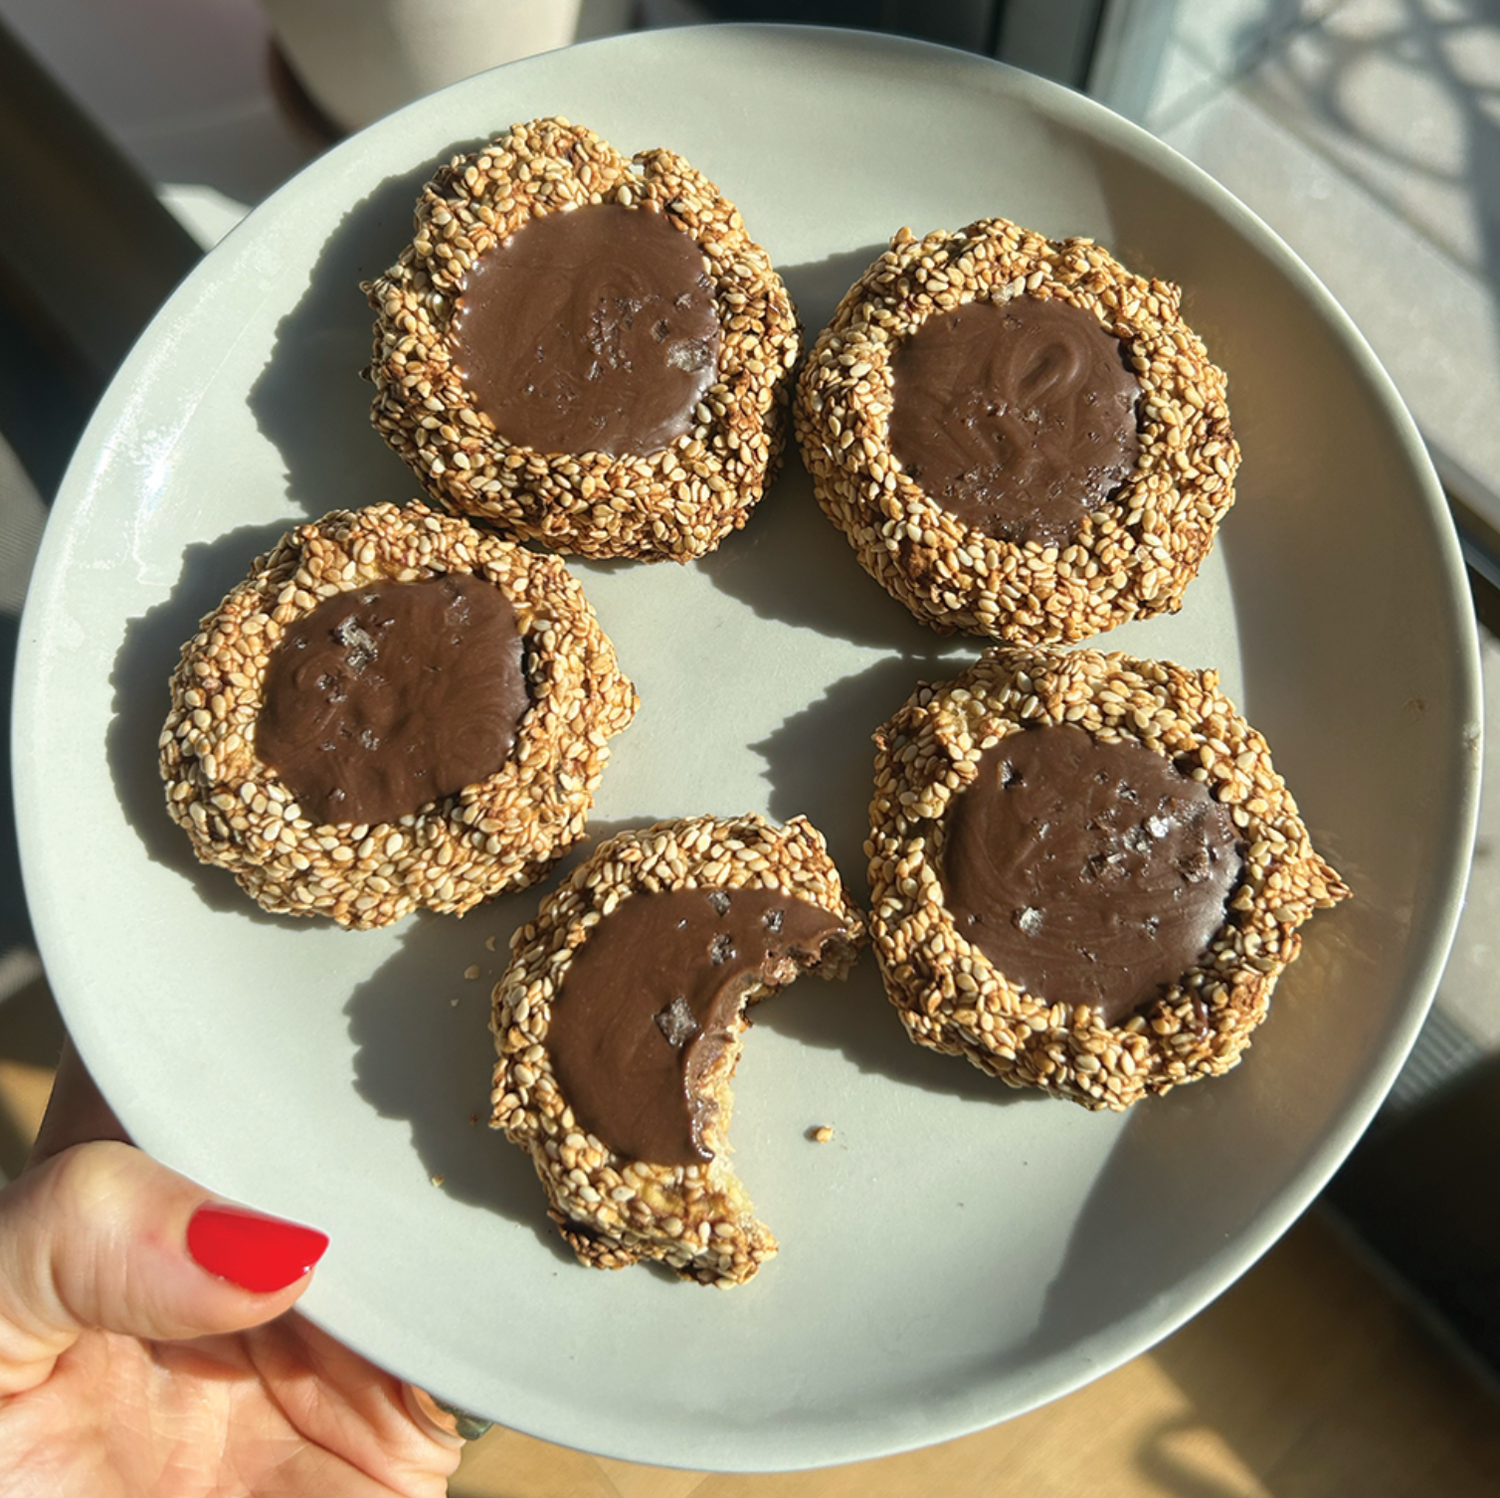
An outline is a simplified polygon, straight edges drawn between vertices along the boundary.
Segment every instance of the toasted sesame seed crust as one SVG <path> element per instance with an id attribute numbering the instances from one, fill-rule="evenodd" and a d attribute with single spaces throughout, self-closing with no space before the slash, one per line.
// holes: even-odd
<path id="1" fill-rule="evenodd" d="M 732 530 L 741 527 L 776 473 L 784 440 L 792 373 L 802 345 L 794 307 L 766 252 L 747 235 L 738 210 L 707 179 L 670 151 L 657 148 L 627 159 L 591 131 L 555 117 L 517 125 L 477 153 L 453 158 L 425 187 L 417 206 L 415 238 L 392 268 L 363 288 L 376 311 L 372 421 L 433 497 L 455 511 L 489 520 L 513 535 L 581 556 L 686 561 L 709 552 Z M 670 446 L 644 456 L 549 455 L 506 441 L 475 404 L 454 367 L 448 335 L 467 273 L 480 255 L 537 216 L 602 202 L 654 207 L 697 242 L 709 264 L 721 334 L 716 380 L 698 405 L 694 426 Z"/>
<path id="2" fill-rule="evenodd" d="M 1081 640 L 1132 618 L 1176 611 L 1231 502 L 1240 453 L 1229 426 L 1225 377 L 1179 314 L 1180 288 L 1132 274 L 1088 238 L 1052 241 L 1001 218 L 917 239 L 906 228 L 846 294 L 802 370 L 794 406 L 798 441 L 823 511 L 845 532 L 865 569 L 920 620 L 941 633 L 963 632 L 1026 644 Z M 1066 547 L 997 540 L 961 522 L 908 477 L 890 451 L 891 357 L 928 317 L 973 301 L 1003 302 L 1018 295 L 1062 299 L 1094 315 L 1125 344 L 1140 383 L 1138 467 L 1109 501 L 1081 521 L 1075 542 Z"/>
<path id="3" fill-rule="evenodd" d="M 414 502 L 332 514 L 291 531 L 263 556 L 187 644 L 171 680 L 171 709 L 158 744 L 170 815 L 188 832 L 200 861 L 225 867 L 263 908 L 281 914 L 328 916 L 343 926 L 362 929 L 386 925 L 419 907 L 460 915 L 482 900 L 535 881 L 580 837 L 608 755 L 607 739 L 629 724 L 639 703 L 577 582 L 558 559 L 537 555 Z M 287 628 L 333 595 L 385 580 L 410 581 L 447 573 L 470 573 L 500 588 L 516 611 L 532 701 L 509 759 L 498 773 L 390 824 L 319 825 L 302 815 L 294 794 L 256 753 L 255 738 L 271 654 Z"/>
<path id="4" fill-rule="evenodd" d="M 952 682 L 922 687 L 878 733 L 871 839 L 872 940 L 889 995 L 914 1042 L 940 1052 L 959 1055 L 1010 1085 L 1039 1087 L 1093 1108 L 1123 1109 L 1143 1096 L 1233 1068 L 1249 1045 L 1252 1030 L 1265 1018 L 1274 982 L 1300 950 L 1299 926 L 1351 892 L 1314 849 L 1263 737 L 1247 724 L 1218 689 L 1218 673 L 1095 651 L 995 646 Z M 1028 726 L 1064 724 L 1080 726 L 1100 743 L 1135 743 L 1192 769 L 1230 813 L 1245 850 L 1245 871 L 1205 956 L 1151 1008 L 1111 1028 L 1088 1006 L 1052 1003 L 1015 985 L 959 933 L 945 903 L 941 874 L 947 811 L 976 775 L 983 751 Z"/>
<path id="5" fill-rule="evenodd" d="M 497 1047 L 491 1124 L 529 1152 L 549 1199 L 549 1215 L 582 1261 L 598 1268 L 620 1268 L 643 1259 L 660 1260 L 686 1278 L 723 1287 L 744 1283 L 777 1248 L 776 1239 L 753 1215 L 748 1197 L 728 1161 L 729 1082 L 739 1058 L 745 1008 L 809 970 L 834 979 L 847 975 L 864 935 L 863 918 L 846 894 L 820 834 L 800 816 L 780 828 L 752 815 L 730 820 L 703 817 L 663 822 L 643 830 L 621 833 L 603 844 L 512 938 L 512 961 L 494 989 L 492 1029 Z M 690 889 L 774 888 L 838 915 L 848 932 L 825 942 L 815 964 L 788 958 L 744 999 L 728 1045 L 705 1079 L 704 1091 L 715 1103 L 702 1133 L 713 1159 L 703 1164 L 669 1166 L 624 1158 L 577 1123 L 553 1070 L 547 1040 L 553 1001 L 576 951 L 599 921 L 636 892 Z"/>

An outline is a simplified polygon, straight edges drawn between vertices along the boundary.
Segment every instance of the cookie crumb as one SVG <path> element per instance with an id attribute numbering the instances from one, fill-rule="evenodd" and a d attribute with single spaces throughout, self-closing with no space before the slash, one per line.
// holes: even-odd
<path id="1" fill-rule="evenodd" d="M 811 1141 L 821 1144 L 825 1144 L 832 1141 L 834 1134 L 832 1127 L 827 1125 L 821 1125 L 810 1129 L 807 1136 Z"/>
<path id="2" fill-rule="evenodd" d="M 481 974 L 481 969 L 480 965 L 476 963 L 469 966 L 465 969 L 464 974 L 465 979 L 470 980 L 474 980 L 479 978 Z"/>
<path id="3" fill-rule="evenodd" d="M 487 951 L 495 952 L 496 937 L 493 933 L 485 938 L 484 945 Z"/>
<path id="4" fill-rule="evenodd" d="M 436 1187 L 441 1187 L 444 1183 L 446 1179 L 445 1174 L 435 1174 L 430 1177 L 431 1184 Z"/>

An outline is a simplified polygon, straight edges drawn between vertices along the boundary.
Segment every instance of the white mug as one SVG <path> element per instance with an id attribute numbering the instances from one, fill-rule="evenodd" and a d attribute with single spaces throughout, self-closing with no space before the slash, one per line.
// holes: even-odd
<path id="1" fill-rule="evenodd" d="M 570 44 L 577 37 L 583 0 L 262 0 L 287 64 L 318 106 L 335 124 L 354 130 L 416 98 L 489 67 Z M 588 0 L 587 33 L 593 36 L 624 28 L 630 19 L 630 0 Z"/>

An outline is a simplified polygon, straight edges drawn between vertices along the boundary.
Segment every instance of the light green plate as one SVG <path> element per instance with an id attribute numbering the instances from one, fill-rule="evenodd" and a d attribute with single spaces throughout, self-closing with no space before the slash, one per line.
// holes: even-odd
<path id="1" fill-rule="evenodd" d="M 462 83 L 357 135 L 308 167 L 213 251 L 154 323 L 101 404 L 58 499 L 25 616 L 15 752 L 27 883 L 47 966 L 73 1033 L 111 1101 L 142 1146 L 217 1190 L 329 1229 L 333 1244 L 304 1304 L 320 1323 L 382 1363 L 460 1404 L 536 1435 L 616 1456 L 695 1468 L 774 1469 L 863 1458 L 961 1434 L 1058 1396 L 1143 1350 L 1232 1282 L 1306 1206 L 1371 1117 L 1419 1026 L 1450 941 L 1473 831 L 1479 726 L 1474 634 L 1454 538 L 1416 431 L 1362 340 L 1314 278 L 1262 224 L 1189 164 L 1085 99 L 975 57 L 897 40 L 831 32 L 727 28 L 645 33 L 532 59 Z M 589 124 L 626 152 L 670 144 L 725 189 L 785 273 L 811 335 L 897 226 L 923 232 L 998 212 L 1052 235 L 1093 234 L 1134 268 L 1183 283 L 1189 317 L 1226 369 L 1244 457 L 1239 501 L 1181 616 L 1108 636 L 1108 645 L 1213 666 L 1272 745 L 1321 849 L 1355 888 L 1356 899 L 1316 920 L 1243 1067 L 1117 1118 L 1010 1091 L 906 1043 L 869 960 L 842 990 L 810 980 L 765 1007 L 741 1068 L 734 1133 L 739 1170 L 784 1249 L 748 1288 L 717 1295 L 643 1269 L 608 1275 L 578 1267 L 553 1236 L 526 1159 L 487 1129 L 489 983 L 536 891 L 458 921 L 428 917 L 365 936 L 261 915 L 219 871 L 199 869 L 162 810 L 154 749 L 178 644 L 281 529 L 327 510 L 413 496 L 413 480 L 366 424 L 370 316 L 358 287 L 401 249 L 418 189 L 437 160 L 518 120 L 552 112 Z M 925 634 L 867 578 L 816 509 L 796 458 L 748 528 L 698 565 L 578 567 L 644 703 L 607 772 L 596 818 L 607 828 L 682 812 L 809 814 L 860 891 L 872 731 L 922 678 L 937 679 L 979 648 Z"/>

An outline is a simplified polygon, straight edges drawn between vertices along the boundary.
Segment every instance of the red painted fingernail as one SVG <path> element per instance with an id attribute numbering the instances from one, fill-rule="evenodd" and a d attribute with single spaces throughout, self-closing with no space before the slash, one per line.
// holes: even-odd
<path id="1" fill-rule="evenodd" d="M 187 1247 L 194 1260 L 208 1272 L 252 1292 L 265 1293 L 281 1290 L 307 1274 L 321 1258 L 330 1240 L 321 1231 L 239 1207 L 209 1202 L 196 1210 L 187 1227 Z"/>

